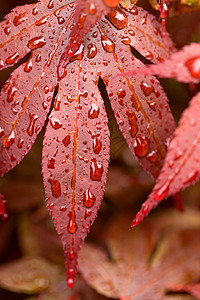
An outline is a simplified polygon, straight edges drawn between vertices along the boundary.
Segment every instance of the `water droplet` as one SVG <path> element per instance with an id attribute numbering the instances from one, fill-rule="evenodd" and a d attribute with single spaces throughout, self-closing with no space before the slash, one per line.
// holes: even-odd
<path id="1" fill-rule="evenodd" d="M 59 93 L 56 97 L 54 105 L 54 109 L 57 111 L 61 110 L 60 109 L 60 107 L 61 101 Z"/>
<path id="2" fill-rule="evenodd" d="M 49 9 L 55 8 L 54 7 L 54 0 L 50 0 L 47 6 Z"/>
<path id="3" fill-rule="evenodd" d="M 62 124 L 59 119 L 55 118 L 56 117 L 51 117 L 50 119 L 50 123 L 53 128 L 57 130 L 62 127 Z"/>
<path id="4" fill-rule="evenodd" d="M 44 92 L 46 95 L 49 91 L 49 87 L 46 85 L 44 88 Z"/>
<path id="5" fill-rule="evenodd" d="M 60 211 L 64 211 L 63 212 L 67 210 L 67 207 L 64 205 L 63 204 L 60 208 Z"/>
<path id="6" fill-rule="evenodd" d="M 128 31 L 131 36 L 135 36 L 135 32 L 133 30 L 129 29 Z"/>
<path id="7" fill-rule="evenodd" d="M 7 102 L 10 103 L 14 100 L 14 97 L 17 91 L 17 88 L 13 86 L 11 86 L 8 90 L 7 98 Z"/>
<path id="8" fill-rule="evenodd" d="M 54 207 L 54 203 L 51 203 L 48 205 L 49 209 L 53 209 Z"/>
<path id="9" fill-rule="evenodd" d="M 70 135 L 68 135 L 70 134 L 66 135 L 64 139 L 63 138 L 62 142 L 66 148 L 70 143 L 71 141 L 70 140 Z"/>
<path id="10" fill-rule="evenodd" d="M 96 8 L 94 4 L 95 3 L 91 3 L 88 11 L 89 13 L 89 14 L 93 15 L 96 14 Z"/>
<path id="11" fill-rule="evenodd" d="M 0 68 L 3 68 L 4 67 L 4 63 L 2 59 L 0 59 Z"/>
<path id="12" fill-rule="evenodd" d="M 42 55 L 38 54 L 35 59 L 36 62 L 40 62 L 41 60 L 41 56 Z"/>
<path id="13" fill-rule="evenodd" d="M 38 14 L 38 10 L 37 7 L 34 7 L 32 11 L 33 16 L 34 15 L 37 15 Z"/>
<path id="14" fill-rule="evenodd" d="M 132 42 L 131 41 L 129 37 L 122 37 L 122 41 L 121 39 L 122 43 L 125 43 L 123 44 L 128 45 Z"/>
<path id="15" fill-rule="evenodd" d="M 124 98 L 126 95 L 126 91 L 122 89 L 119 89 L 117 93 L 118 98 Z"/>
<path id="16" fill-rule="evenodd" d="M 95 137 L 93 141 L 93 150 L 95 154 L 99 154 L 102 148 L 102 144 L 100 140 L 99 139 Z"/>
<path id="17" fill-rule="evenodd" d="M 9 56 L 6 60 L 6 64 L 10 65 L 11 64 L 15 63 L 15 62 L 19 57 L 19 53 L 17 52 L 16 51 L 13 55 Z"/>
<path id="18" fill-rule="evenodd" d="M 77 225 L 75 221 L 75 211 L 73 210 L 71 211 L 70 211 L 68 215 L 70 219 L 69 218 L 68 228 L 67 226 L 69 233 L 73 234 L 75 233 L 77 229 Z"/>
<path id="19" fill-rule="evenodd" d="M 134 112 L 131 113 L 129 112 L 127 113 L 129 124 L 130 128 L 129 126 L 129 131 L 132 137 L 136 137 L 135 136 L 138 130 L 136 117 Z"/>
<path id="20" fill-rule="evenodd" d="M 87 219 L 90 215 L 91 217 L 92 211 L 90 209 L 87 209 L 85 212 L 84 220 L 85 219 Z"/>
<path id="21" fill-rule="evenodd" d="M 199 79 L 200 77 L 200 56 L 196 56 L 198 57 L 194 57 L 189 59 L 185 62 L 185 64 L 189 71 L 192 76 L 192 77 L 197 78 Z"/>
<path id="22" fill-rule="evenodd" d="M 18 148 L 20 148 L 21 149 L 23 145 L 24 141 L 22 138 L 19 138 L 18 141 Z"/>
<path id="23" fill-rule="evenodd" d="M 120 30 L 126 27 L 128 23 L 128 20 L 126 15 L 124 11 L 121 10 L 123 9 L 117 8 L 115 10 L 111 10 L 106 16 L 107 19 L 113 24 L 116 29 Z"/>
<path id="24" fill-rule="evenodd" d="M 29 128 L 28 126 L 27 133 L 31 136 L 32 136 L 34 132 L 34 128 L 36 120 L 38 119 L 38 115 L 29 113 L 30 121 Z"/>
<path id="25" fill-rule="evenodd" d="M 144 204 L 143 204 L 141 208 L 142 213 L 145 215 L 147 214 L 149 209 L 148 205 Z"/>
<path id="26" fill-rule="evenodd" d="M 134 145 L 134 150 L 136 155 L 141 158 L 145 156 L 147 154 L 149 147 L 149 139 L 145 137 L 143 137 L 140 135 L 138 135 L 135 140 Z"/>
<path id="27" fill-rule="evenodd" d="M 101 34 L 101 40 L 103 48 L 105 51 L 110 53 L 114 52 L 115 48 L 115 44 L 102 33 Z"/>
<path id="28" fill-rule="evenodd" d="M 40 36 L 39 37 L 35 37 L 28 42 L 27 47 L 32 50 L 43 47 L 46 43 L 45 39 L 43 38 L 45 37 Z"/>
<path id="29" fill-rule="evenodd" d="M 159 201 L 163 200 L 166 196 L 168 192 L 169 188 L 169 182 L 166 182 L 164 185 L 155 192 L 153 198 L 154 196 L 154 200 Z"/>
<path id="30" fill-rule="evenodd" d="M 32 55 L 26 63 L 24 69 L 24 71 L 28 73 L 29 72 L 32 70 L 33 64 L 32 59 Z"/>
<path id="31" fill-rule="evenodd" d="M 91 43 L 86 47 L 88 48 L 88 52 L 87 57 L 91 59 L 94 58 L 97 53 L 97 47 L 92 43 Z"/>
<path id="32" fill-rule="evenodd" d="M 150 95 L 150 94 L 154 92 L 154 87 L 145 82 L 142 81 L 140 85 L 141 89 L 146 97 Z"/>
<path id="33" fill-rule="evenodd" d="M 61 16 L 59 17 L 57 17 L 58 22 L 61 26 L 65 21 L 65 19 Z"/>
<path id="34" fill-rule="evenodd" d="M 50 169 L 55 169 L 55 159 L 51 158 L 48 162 L 47 167 Z"/>
<path id="35" fill-rule="evenodd" d="M 85 206 L 89 208 L 94 204 L 96 199 L 95 197 L 90 190 L 91 189 L 88 189 L 84 192 L 83 197 L 83 202 Z"/>
<path id="36" fill-rule="evenodd" d="M 51 188 L 52 194 L 55 198 L 59 198 L 61 195 L 61 186 L 59 181 L 58 180 L 54 180 L 49 178 L 48 181 L 51 185 Z"/>
<path id="37" fill-rule="evenodd" d="M 74 278 L 73 280 L 70 276 L 67 280 L 67 285 L 71 290 L 73 288 L 74 284 Z"/>
<path id="38" fill-rule="evenodd" d="M 138 10 L 136 6 L 134 6 L 130 11 L 130 13 L 134 15 L 138 15 Z"/>
<path id="39" fill-rule="evenodd" d="M 26 15 L 28 14 L 25 12 L 24 12 L 20 14 L 19 15 L 14 17 L 13 22 L 14 26 L 18 26 L 27 19 Z"/>
<path id="40" fill-rule="evenodd" d="M 93 159 L 92 163 L 91 161 L 90 170 L 90 176 L 91 180 L 96 181 L 101 181 L 101 179 L 103 171 L 103 167 L 101 163 L 95 161 L 97 160 Z"/>
<path id="41" fill-rule="evenodd" d="M 88 117 L 91 119 L 97 118 L 99 114 L 100 110 L 99 107 L 97 107 L 94 103 L 90 109 L 89 109 L 88 113 Z"/>
<path id="42" fill-rule="evenodd" d="M 189 184 L 196 180 L 199 174 L 199 172 L 197 171 L 192 171 L 192 172 L 188 174 L 187 179 L 182 183 L 186 184 L 184 185 Z"/>
<path id="43" fill-rule="evenodd" d="M 1 138 L 4 134 L 4 129 L 0 127 L 0 136 Z"/>
<path id="44" fill-rule="evenodd" d="M 9 35 L 11 32 L 11 28 L 12 27 L 8 26 L 4 28 L 4 33 L 5 31 L 6 35 Z"/>
<path id="45" fill-rule="evenodd" d="M 154 150 L 152 151 L 146 156 L 150 161 L 155 162 L 156 162 L 156 161 L 158 157 L 158 155 L 157 150 Z"/>
<path id="46" fill-rule="evenodd" d="M 13 129 L 10 134 L 4 137 L 3 143 L 6 148 L 8 148 L 13 144 L 15 139 L 15 134 Z"/>
<path id="47" fill-rule="evenodd" d="M 73 250 L 71 250 L 69 254 L 70 260 L 73 260 L 75 256 L 75 254 Z"/>
<path id="48" fill-rule="evenodd" d="M 153 53 L 151 51 L 147 50 L 146 51 L 144 54 L 145 58 L 149 60 L 152 60 L 153 58 Z"/>

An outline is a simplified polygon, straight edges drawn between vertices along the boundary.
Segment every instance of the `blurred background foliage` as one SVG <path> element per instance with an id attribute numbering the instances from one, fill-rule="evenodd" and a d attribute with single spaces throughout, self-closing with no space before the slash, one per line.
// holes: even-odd
<path id="1" fill-rule="evenodd" d="M 42 139 L 45 129 L 43 129 L 29 153 L 20 164 L 2 178 L 0 182 L 0 191 L 7 200 L 7 208 L 9 215 L 9 220 L 5 222 L 0 221 L 0 299 L 5 300 L 37 299 L 48 300 L 54 299 L 63 300 L 88 300 L 92 299 L 103 300 L 109 299 L 108 295 L 98 288 L 85 276 L 87 283 L 79 273 L 74 291 L 69 290 L 65 285 L 64 264 L 64 259 L 61 245 L 45 206 L 44 193 L 41 172 L 41 161 Z M 109 126 L 111 133 L 111 160 L 105 194 L 97 219 L 91 229 L 87 241 L 107 250 L 107 241 L 104 236 L 109 226 L 118 223 L 118 216 L 123 213 L 124 219 L 131 220 L 151 190 L 154 183 L 151 177 L 140 167 L 127 146 L 119 130 L 108 102 L 107 96 L 104 84 L 100 81 L 99 86 L 109 113 Z M 198 2 L 188 3 L 177 1 L 172 2 L 167 27 L 178 49 L 189 42 L 200 42 L 200 14 Z M 199 86 L 181 84 L 171 80 L 161 80 L 161 83 L 169 97 L 171 110 L 177 122 L 182 112 L 186 108 L 191 97 L 199 90 Z M 151 215 L 156 218 L 166 210 L 165 216 L 168 216 L 167 208 L 175 206 L 180 208 L 183 200 L 188 210 L 192 210 L 190 219 L 195 214 L 200 213 L 200 182 L 182 193 L 162 203 Z M 19 5 L 37 2 L 29 0 L 9 0 L 0 2 L 0 21 L 13 8 Z M 142 0 L 137 3 L 159 17 L 157 3 Z M 185 300 L 198 299 L 188 293 L 179 294 L 179 291 L 168 295 L 166 299 L 178 299 Z M 0 73 L 0 81 L 2 86 L 14 68 L 10 68 Z M 200 269 L 198 274 L 191 274 L 187 282 L 200 281 Z M 184 213 L 177 213 L 177 218 L 184 220 Z M 174 219 L 174 226 L 170 226 L 171 233 L 177 225 Z M 148 231 L 145 222 L 141 227 Z M 82 270 L 85 264 L 80 264 Z M 126 257 L 126 251 L 122 254 Z M 189 222 L 186 217 L 185 223 Z M 127 224 L 127 233 L 129 228 Z"/>

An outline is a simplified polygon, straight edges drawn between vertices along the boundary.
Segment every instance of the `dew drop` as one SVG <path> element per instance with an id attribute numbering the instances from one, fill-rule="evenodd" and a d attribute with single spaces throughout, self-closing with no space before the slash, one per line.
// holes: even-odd
<path id="1" fill-rule="evenodd" d="M 198 176 L 199 172 L 197 171 L 192 171 L 192 172 L 188 174 L 187 179 L 182 183 L 186 184 L 184 185 L 189 184 L 196 180 Z"/>
<path id="2" fill-rule="evenodd" d="M 95 3 L 91 3 L 88 11 L 89 13 L 89 14 L 93 15 L 96 14 L 96 8 L 94 4 Z"/>
<path id="3" fill-rule="evenodd" d="M 0 127 L 0 136 L 1 138 L 4 134 L 4 129 Z"/>
<path id="4" fill-rule="evenodd" d="M 39 37 L 35 37 L 28 42 L 27 47 L 32 50 L 43 47 L 46 43 L 45 39 L 43 38 L 45 37 L 40 36 Z"/>
<path id="5" fill-rule="evenodd" d="M 49 91 L 49 87 L 46 85 L 44 88 L 44 92 L 46 95 Z"/>
<path id="6" fill-rule="evenodd" d="M 94 204 L 96 199 L 95 197 L 90 190 L 91 189 L 88 189 L 84 192 L 83 197 L 83 202 L 86 207 L 90 208 Z"/>
<path id="7" fill-rule="evenodd" d="M 41 60 L 41 56 L 42 55 L 38 54 L 35 59 L 36 62 L 40 62 Z"/>
<path id="8" fill-rule="evenodd" d="M 93 141 L 93 150 L 95 154 L 99 154 L 102 148 L 102 143 L 99 139 L 95 137 Z"/>
<path id="9" fill-rule="evenodd" d="M 54 203 L 51 203 L 48 205 L 49 209 L 53 209 L 54 207 Z"/>
<path id="10" fill-rule="evenodd" d="M 120 30 L 126 27 L 128 23 L 128 20 L 126 14 L 119 8 L 114 9 L 116 10 L 111 10 L 106 16 L 106 17 L 113 25 L 116 29 Z"/>
<path id="11" fill-rule="evenodd" d="M 166 196 L 168 192 L 169 188 L 169 182 L 166 182 L 163 186 L 156 191 L 153 196 L 154 198 L 154 200 L 159 201 L 163 200 Z"/>
<path id="12" fill-rule="evenodd" d="M 23 145 L 24 141 L 22 138 L 19 138 L 18 141 L 18 148 L 21 149 Z"/>
<path id="13" fill-rule="evenodd" d="M 60 110 L 60 106 L 61 102 L 60 95 L 58 94 L 55 100 L 54 107 L 55 110 L 58 111 Z"/>
<path id="14" fill-rule="evenodd" d="M 91 180 L 96 181 L 101 181 L 101 179 L 103 171 L 103 167 L 101 163 L 97 162 L 96 162 L 95 158 L 91 163 L 90 168 L 90 176 Z"/>
<path id="15" fill-rule="evenodd" d="M 26 15 L 28 14 L 25 12 L 22 13 L 17 16 L 15 16 L 15 19 L 14 17 L 13 22 L 14 26 L 18 26 L 27 19 Z"/>
<path id="16" fill-rule="evenodd" d="M 141 89 L 146 97 L 150 95 L 150 94 L 154 92 L 154 87 L 142 81 L 140 85 Z"/>
<path id="17" fill-rule="evenodd" d="M 33 8 L 32 13 L 33 15 L 37 15 L 38 14 L 38 10 L 35 6 L 35 8 Z"/>
<path id="18" fill-rule="evenodd" d="M 50 169 L 55 169 L 55 159 L 51 158 L 48 162 L 47 167 Z"/>
<path id="19" fill-rule="evenodd" d="M 59 181 L 58 180 L 54 180 L 49 178 L 48 181 L 51 185 L 51 188 L 52 194 L 55 198 L 59 198 L 61 195 L 61 186 Z"/>
<path id="20" fill-rule="evenodd" d="M 89 209 L 88 208 L 85 212 L 84 220 L 85 219 L 86 219 L 90 216 L 91 216 L 92 211 Z"/>
<path id="21" fill-rule="evenodd" d="M 62 25 L 65 21 L 65 19 L 61 16 L 57 18 L 59 24 Z"/>
<path id="22" fill-rule="evenodd" d="M 4 67 L 4 63 L 2 59 L 0 59 L 0 68 L 3 68 Z"/>
<path id="23" fill-rule="evenodd" d="M 24 69 L 25 72 L 29 73 L 32 69 L 33 65 L 32 58 L 31 56 L 30 58 L 26 63 Z"/>
<path id="24" fill-rule="evenodd" d="M 69 233 L 73 234 L 75 233 L 77 229 L 77 225 L 75 219 L 75 211 L 73 210 L 71 211 L 70 211 L 68 215 L 70 219 L 69 218 L 68 228 L 67 226 Z"/>
<path id="25" fill-rule="evenodd" d="M 147 154 L 149 147 L 149 139 L 145 137 L 143 137 L 140 135 L 138 135 L 135 140 L 134 145 L 134 150 L 136 155 L 141 158 L 145 156 Z"/>
<path id="26" fill-rule="evenodd" d="M 130 128 L 129 126 L 129 131 L 132 137 L 136 137 L 135 136 L 138 130 L 136 117 L 134 112 L 130 113 L 129 112 L 127 113 L 129 124 Z"/>
<path id="27" fill-rule="evenodd" d="M 124 98 L 126 95 L 126 91 L 122 89 L 119 89 L 117 93 L 118 98 Z"/>
<path id="28" fill-rule="evenodd" d="M 88 48 L 88 52 L 87 57 L 91 59 L 95 57 L 97 53 L 97 47 L 92 43 L 91 43 L 86 47 Z"/>
<path id="29" fill-rule="evenodd" d="M 133 30 L 129 29 L 128 31 L 131 36 L 135 36 L 135 32 Z"/>
<path id="30" fill-rule="evenodd" d="M 152 162 L 156 162 L 157 158 L 158 158 L 158 154 L 156 150 L 154 150 L 150 152 L 146 157 Z"/>
<path id="31" fill-rule="evenodd" d="M 50 0 L 47 7 L 50 9 L 54 8 L 54 0 Z"/>
<path id="32" fill-rule="evenodd" d="M 147 50 L 146 51 L 144 54 L 145 58 L 149 60 L 153 60 L 153 53 L 151 51 Z"/>
<path id="33" fill-rule="evenodd" d="M 67 210 L 67 207 L 64 205 L 63 204 L 60 208 L 60 211 L 64 211 L 63 212 Z"/>
<path id="34" fill-rule="evenodd" d="M 128 45 L 132 42 L 131 41 L 129 37 L 122 37 L 122 41 L 121 39 L 122 43 L 125 43 L 123 44 Z"/>
<path id="35" fill-rule="evenodd" d="M 185 64 L 189 71 L 192 76 L 192 77 L 197 78 L 199 79 L 200 77 L 200 56 L 198 56 L 187 60 L 185 63 Z"/>
<path id="36" fill-rule="evenodd" d="M 4 31 L 6 35 L 9 35 L 11 32 L 11 28 L 12 27 L 8 26 L 4 28 Z"/>
<path id="37" fill-rule="evenodd" d="M 14 143 L 15 139 L 15 134 L 13 129 L 10 134 L 4 137 L 3 143 L 6 148 L 8 148 Z"/>
<path id="38" fill-rule="evenodd" d="M 62 142 L 66 148 L 70 143 L 71 141 L 70 140 L 70 135 L 68 135 L 70 134 L 66 135 L 64 139 L 63 138 Z"/>
<path id="39" fill-rule="evenodd" d="M 100 111 L 99 107 L 97 107 L 94 103 L 93 106 L 89 109 L 88 113 L 88 117 L 91 119 L 97 118 L 98 116 Z"/>
<path id="40" fill-rule="evenodd" d="M 101 36 L 101 40 L 103 48 L 105 51 L 110 53 L 114 52 L 115 48 L 115 44 L 102 33 Z"/>
<path id="41" fill-rule="evenodd" d="M 10 65 L 11 64 L 15 63 L 15 62 L 19 57 L 19 53 L 17 52 L 16 51 L 13 55 L 9 56 L 6 60 L 6 64 Z"/>
<path id="42" fill-rule="evenodd" d="M 28 126 L 27 133 L 31 136 L 32 136 L 34 132 L 34 128 L 36 120 L 38 119 L 38 115 L 29 113 L 30 121 L 29 128 Z"/>
<path id="43" fill-rule="evenodd" d="M 72 289 L 74 285 L 74 281 L 70 276 L 67 280 L 67 286 L 71 289 Z"/>
<path id="44" fill-rule="evenodd" d="M 62 122 L 61 124 L 60 120 L 56 119 L 55 117 L 51 117 L 50 119 L 50 123 L 53 128 L 57 130 L 62 127 Z"/>
<path id="45" fill-rule="evenodd" d="M 8 91 L 7 98 L 7 102 L 10 103 L 14 100 L 14 97 L 17 91 L 17 88 L 13 86 L 11 86 Z"/>

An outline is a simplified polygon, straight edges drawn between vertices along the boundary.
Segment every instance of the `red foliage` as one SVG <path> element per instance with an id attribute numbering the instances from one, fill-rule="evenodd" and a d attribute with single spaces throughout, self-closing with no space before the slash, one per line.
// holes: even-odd
<path id="1" fill-rule="evenodd" d="M 2 90 L 0 103 L 1 175 L 13 168 L 30 149 L 36 137 L 44 124 L 50 109 L 52 97 L 57 84 L 59 88 L 53 108 L 50 114 L 44 141 L 43 156 L 43 174 L 47 204 L 57 230 L 61 237 L 65 254 L 68 285 L 72 288 L 77 266 L 77 254 L 96 216 L 104 191 L 109 158 L 109 136 L 106 114 L 103 101 L 98 90 L 98 82 L 100 75 L 104 82 L 119 126 L 130 148 L 145 169 L 156 177 L 162 167 L 168 142 L 175 127 L 166 96 L 159 83 L 153 76 L 138 75 L 131 79 L 116 77 L 119 72 L 127 71 L 130 64 L 138 69 L 143 67 L 143 63 L 132 55 L 130 45 L 155 64 L 168 58 L 174 50 L 172 43 L 167 35 L 165 43 L 159 33 L 159 24 L 155 18 L 141 8 L 134 7 L 129 11 L 120 7 L 114 8 L 96 24 L 93 24 L 89 33 L 85 36 L 92 24 L 100 18 L 104 5 L 102 1 L 96 1 L 95 5 L 101 4 L 97 14 L 90 14 L 85 17 L 80 34 L 77 36 L 77 26 L 80 20 L 80 6 L 75 12 L 73 0 L 43 0 L 36 4 L 16 8 L 2 21 L 0 29 L 0 69 L 13 65 L 30 52 L 30 58 L 12 73 Z M 73 57 L 66 55 L 73 43 L 79 46 L 72 49 Z M 86 4 L 86 12 L 90 1 L 76 1 L 81 5 Z"/>

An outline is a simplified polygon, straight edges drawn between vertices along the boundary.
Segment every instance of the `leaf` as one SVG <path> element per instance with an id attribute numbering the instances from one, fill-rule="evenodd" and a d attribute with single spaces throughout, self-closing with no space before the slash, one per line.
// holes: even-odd
<path id="1" fill-rule="evenodd" d="M 194 43 L 186 46 L 181 50 L 173 54 L 170 58 L 159 64 L 155 65 L 151 65 L 146 68 L 137 70 L 135 69 L 131 71 L 125 72 L 124 75 L 143 74 L 147 75 L 152 74 L 158 75 L 165 78 L 174 78 L 179 81 L 187 83 L 190 82 L 194 83 L 198 83 L 200 79 L 200 43 Z"/>
<path id="2" fill-rule="evenodd" d="M 0 285 L 2 288 L 10 290 L 14 292 L 30 294 L 37 293 L 48 288 L 52 283 L 54 278 L 59 275 L 59 271 L 58 267 L 51 264 L 44 259 L 35 257 L 28 257 L 20 260 L 11 262 L 1 266 L 0 271 Z"/>
<path id="3" fill-rule="evenodd" d="M 127 216 L 113 221 L 109 228 L 105 238 L 105 243 L 108 253 L 94 245 L 86 244 L 84 245 L 80 255 L 79 266 L 81 272 L 88 284 L 100 293 L 108 297 L 120 299 L 133 300 L 141 300 L 145 299 L 158 300 L 166 300 L 171 299 L 166 293 L 170 286 L 174 284 L 186 284 L 199 278 L 199 255 L 200 257 L 199 248 L 200 244 L 199 235 L 200 227 L 199 214 L 194 211 L 189 211 L 181 216 L 176 212 L 167 211 L 159 216 L 146 220 L 145 223 L 131 231 L 127 231 L 127 225 L 129 221 Z"/>
<path id="4" fill-rule="evenodd" d="M 28 53 L 30 57 L 27 62 L 14 71 L 1 93 L 0 111 L 1 117 L 1 154 L 2 174 L 14 167 L 30 149 L 37 135 L 45 122 L 56 86 L 58 86 L 58 91 L 53 108 L 50 114 L 44 141 L 43 156 L 43 174 L 47 204 L 57 230 L 62 240 L 66 259 L 67 281 L 71 288 L 76 274 L 78 253 L 90 227 L 96 216 L 104 192 L 109 158 L 109 135 L 104 104 L 98 89 L 98 82 L 100 75 L 106 86 L 118 124 L 130 147 L 146 170 L 156 177 L 162 165 L 166 151 L 166 143 L 176 127 L 168 105 L 166 96 L 156 79 L 152 77 L 138 76 L 132 80 L 115 78 L 119 71 L 127 70 L 128 64 L 134 64 L 136 68 L 140 68 L 144 65 L 131 53 L 130 45 L 148 59 L 156 63 L 167 58 L 175 50 L 171 41 L 167 36 L 168 46 L 165 46 L 159 32 L 159 24 L 154 18 L 141 8 L 133 7 L 130 11 L 117 7 L 94 25 L 73 57 L 70 58 L 67 65 L 59 62 L 69 40 L 75 12 L 74 3 L 67 0 L 59 1 L 49 1 L 45 0 L 33 5 L 17 8 L 2 22 L 0 31 L 3 40 L 0 48 L 1 68 L 14 64 Z"/>
<path id="5" fill-rule="evenodd" d="M 103 14 L 105 15 L 109 12 L 110 8 L 105 4 L 103 0 L 94 0 L 92 1 L 88 0 L 84 1 L 80 0 L 76 0 L 75 3 L 76 4 L 73 19 L 73 27 L 70 34 L 68 44 L 63 53 L 61 57 L 61 59 L 60 64 L 65 65 L 64 68 L 69 63 L 70 57 L 73 57 L 80 47 L 84 37 L 89 31 L 91 26 L 97 22 L 101 17 Z M 118 0 L 117 2 L 114 6 L 118 5 L 119 1 Z M 117 1 L 112 1 L 112 2 L 116 2 Z"/>
<path id="6" fill-rule="evenodd" d="M 200 104 L 200 92 L 191 100 L 189 108 L 185 110 L 180 120 L 179 125 L 174 134 L 174 137 L 170 143 L 163 167 L 152 192 L 142 206 L 141 210 L 137 214 L 131 226 L 131 229 L 133 227 L 143 220 L 145 216 L 165 198 L 175 194 L 179 191 L 189 186 L 194 183 L 199 179 L 200 175 L 199 171 L 200 167 L 199 155 L 200 149 L 200 126 L 199 122 Z"/>

